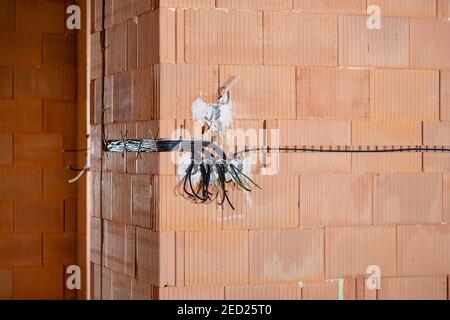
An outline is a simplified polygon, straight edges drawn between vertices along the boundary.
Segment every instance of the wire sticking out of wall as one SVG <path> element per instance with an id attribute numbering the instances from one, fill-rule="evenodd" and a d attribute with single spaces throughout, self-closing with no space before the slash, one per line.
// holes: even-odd
<path id="1" fill-rule="evenodd" d="M 450 148 L 421 146 L 411 147 L 398 147 L 375 149 L 345 147 L 341 148 L 289 147 L 272 147 L 268 146 L 247 148 L 228 155 L 220 146 L 226 129 L 230 127 L 233 120 L 233 102 L 230 96 L 230 89 L 238 80 L 239 76 L 232 76 L 219 90 L 219 97 L 217 103 L 208 103 L 199 98 L 193 102 L 192 109 L 193 119 L 202 125 L 202 139 L 181 139 L 177 140 L 161 139 L 138 139 L 104 140 L 104 147 L 106 152 L 118 152 L 122 153 L 133 152 L 138 154 L 143 153 L 186 152 L 191 155 L 184 155 L 179 159 L 178 168 L 179 182 L 175 189 L 176 193 L 195 203 L 209 203 L 216 201 L 220 206 L 226 202 L 234 209 L 229 196 L 230 187 L 236 187 L 245 193 L 249 201 L 249 195 L 254 187 L 261 189 L 251 176 L 253 168 L 250 159 L 244 156 L 250 153 L 271 153 L 275 152 L 300 153 L 383 153 L 406 152 L 450 152 Z"/>
<path id="2" fill-rule="evenodd" d="M 218 204 L 222 205 L 226 202 L 234 209 L 228 194 L 231 186 L 237 187 L 244 192 L 251 192 L 254 187 L 261 188 L 251 177 L 252 168 L 247 158 L 242 157 L 246 154 L 256 152 L 316 153 L 388 153 L 411 152 L 450 152 L 450 148 L 421 146 L 415 147 L 401 147 L 377 149 L 349 148 L 335 149 L 287 147 L 262 147 L 243 149 L 228 156 L 218 145 L 208 141 L 198 140 L 138 139 L 129 140 L 105 140 L 105 151 L 110 152 L 160 153 L 165 152 L 190 152 L 191 156 L 183 156 L 178 163 L 178 173 L 180 180 L 176 188 L 176 192 L 192 202 L 197 203 L 210 203 L 216 200 Z"/>

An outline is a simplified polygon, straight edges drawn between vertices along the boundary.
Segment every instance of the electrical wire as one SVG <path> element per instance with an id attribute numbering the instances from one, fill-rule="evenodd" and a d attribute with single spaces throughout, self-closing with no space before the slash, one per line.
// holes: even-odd
<path id="1" fill-rule="evenodd" d="M 241 155 L 247 153 L 264 151 L 262 152 L 270 152 L 274 151 L 283 152 L 304 152 L 327 153 L 384 153 L 407 152 L 450 152 L 450 148 L 430 147 L 414 147 L 400 148 L 378 149 L 319 149 L 307 148 L 285 147 L 260 147 L 256 148 L 246 149 L 240 151 L 233 154 L 235 156 Z"/>
<path id="2" fill-rule="evenodd" d="M 259 185 L 243 172 L 242 165 L 242 156 L 247 153 L 260 152 L 282 152 L 343 153 L 386 153 L 409 152 L 450 152 L 450 148 L 438 147 L 397 147 L 381 149 L 322 149 L 291 147 L 258 147 L 241 150 L 229 156 L 216 144 L 201 140 L 195 140 L 141 139 L 126 139 L 122 140 L 105 140 L 105 151 L 110 152 L 134 152 L 138 153 L 145 152 L 155 153 L 162 152 L 191 152 L 191 158 L 183 176 L 174 191 L 194 203 L 210 203 L 214 201 L 223 206 L 226 201 L 230 206 L 234 210 L 229 194 L 228 185 L 234 186 L 246 192 L 251 192 L 253 186 L 261 189 Z M 233 160 L 242 166 L 233 164 Z"/>

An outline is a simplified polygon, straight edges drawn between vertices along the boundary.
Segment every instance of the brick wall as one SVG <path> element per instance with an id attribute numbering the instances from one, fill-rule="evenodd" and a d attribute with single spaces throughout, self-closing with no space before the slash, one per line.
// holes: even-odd
<path id="1" fill-rule="evenodd" d="M 65 288 L 65 266 L 78 264 L 78 254 L 84 250 L 82 246 L 78 246 L 78 232 L 85 229 L 83 206 L 83 178 L 78 185 L 69 185 L 67 180 L 78 174 L 65 169 L 70 165 L 79 166 L 78 157 L 83 158 L 75 153 L 64 153 L 63 150 L 77 149 L 85 131 L 76 118 L 84 113 L 84 106 L 77 110 L 77 34 L 65 30 L 65 6 L 71 2 L 53 1 L 1 0 L 0 5 L 0 146 L 1 150 L 0 167 L 0 299 L 76 299 L 78 294 Z"/>
<path id="2" fill-rule="evenodd" d="M 253 207 L 249 208 L 242 194 L 234 191 L 231 196 L 237 211 L 213 205 L 193 205 L 172 192 L 177 182 L 170 155 L 103 154 L 99 151 L 102 129 L 109 139 L 168 137 L 175 128 L 191 128 L 190 105 L 201 94 L 214 101 L 217 86 L 236 73 L 241 78 L 231 92 L 236 104 L 236 128 L 279 128 L 281 145 L 305 145 L 319 147 L 449 146 L 450 121 L 449 34 L 449 0 L 382 1 L 372 0 L 313 1 L 303 0 L 108 1 L 92 1 L 93 14 L 91 91 L 93 96 L 91 130 L 95 148 L 91 155 L 93 167 L 91 226 L 92 297 L 96 299 L 257 299 L 261 298 L 320 299 L 410 299 L 414 298 L 447 299 L 450 268 L 449 184 L 450 156 L 443 153 L 351 154 L 284 154 L 280 156 L 280 170 L 276 176 L 255 176 L 263 190 L 252 192 Z M 369 30 L 366 26 L 366 7 L 372 3 L 381 7 L 382 30 Z M 366 268 L 371 265 L 381 266 L 381 290 L 371 291 L 365 287 Z M 105 35 L 105 59 L 102 58 L 102 31 Z"/>

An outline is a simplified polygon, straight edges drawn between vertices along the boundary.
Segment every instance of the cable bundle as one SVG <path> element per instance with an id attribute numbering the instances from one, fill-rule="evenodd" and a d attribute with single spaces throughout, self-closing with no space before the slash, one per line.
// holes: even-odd
<path id="1" fill-rule="evenodd" d="M 261 189 L 250 177 L 251 167 L 246 159 L 234 159 L 229 161 L 209 155 L 207 157 L 199 161 L 192 157 L 182 157 L 179 162 L 178 173 L 180 180 L 176 188 L 177 194 L 181 195 L 195 203 L 209 203 L 216 200 L 219 205 L 223 205 L 225 201 L 235 210 L 228 195 L 228 185 L 232 185 L 236 186 L 245 192 L 251 192 L 251 187 L 255 186 Z"/>
<path id="2" fill-rule="evenodd" d="M 138 153 L 145 152 L 188 152 L 191 156 L 183 156 L 178 163 L 178 173 L 180 181 L 176 188 L 176 193 L 195 203 L 209 203 L 216 200 L 219 205 L 223 205 L 225 201 L 234 209 L 228 194 L 229 186 L 234 186 L 247 193 L 251 192 L 252 186 L 262 189 L 250 178 L 252 169 L 247 159 L 243 158 L 243 154 L 255 152 L 301 152 L 324 153 L 382 153 L 405 152 L 450 152 L 450 148 L 438 147 L 404 147 L 372 150 L 368 149 L 323 149 L 288 147 L 260 147 L 242 150 L 227 156 L 223 150 L 216 144 L 201 140 L 131 139 L 105 141 L 105 151 L 110 152 L 134 152 Z"/>

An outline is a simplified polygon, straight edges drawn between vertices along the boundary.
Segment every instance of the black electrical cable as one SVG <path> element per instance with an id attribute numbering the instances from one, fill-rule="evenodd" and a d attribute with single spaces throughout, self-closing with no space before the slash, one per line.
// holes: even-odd
<path id="1" fill-rule="evenodd" d="M 450 148 L 416 147 L 401 148 L 379 149 L 323 149 L 301 148 L 293 148 L 287 147 L 283 148 L 275 147 L 260 147 L 258 148 L 254 148 L 242 150 L 233 154 L 233 158 L 234 157 L 247 153 L 263 151 L 266 152 L 276 151 L 285 152 L 303 152 L 326 153 L 383 153 L 406 152 L 427 152 L 450 152 Z"/>
<path id="2" fill-rule="evenodd" d="M 182 179 L 176 189 L 177 193 L 195 203 L 209 203 L 217 199 L 217 204 L 222 205 L 227 202 L 234 211 L 234 208 L 228 195 L 227 184 L 234 184 L 246 192 L 251 192 L 251 184 L 261 189 L 259 185 L 232 163 L 227 162 L 227 155 L 218 145 L 202 140 L 177 140 L 159 139 L 155 140 L 135 139 L 128 139 L 124 140 L 105 140 L 105 150 L 109 152 L 158 152 L 191 152 L 191 162 L 188 166 Z M 408 152 L 450 152 L 450 148 L 438 147 L 397 147 L 382 149 L 323 149 L 288 147 L 257 147 L 238 151 L 231 155 L 230 159 L 239 159 L 243 154 L 255 152 L 296 152 L 329 153 L 385 153 Z M 217 180 L 217 184 L 211 183 Z"/>

